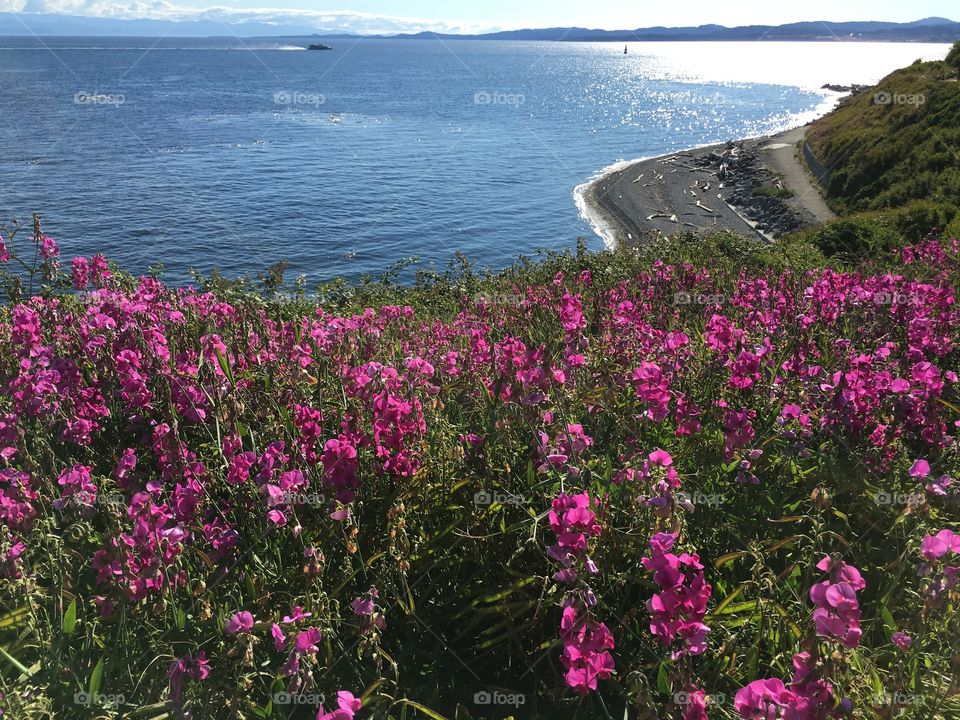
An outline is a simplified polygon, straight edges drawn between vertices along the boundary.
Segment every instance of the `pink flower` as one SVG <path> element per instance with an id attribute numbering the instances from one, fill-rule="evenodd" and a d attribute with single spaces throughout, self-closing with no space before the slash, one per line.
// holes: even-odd
<path id="1" fill-rule="evenodd" d="M 732 387 L 740 389 L 749 389 L 761 376 L 760 371 L 761 369 L 760 358 L 752 352 L 746 351 L 742 351 L 736 360 L 732 365 L 732 370 L 729 383 Z"/>
<path id="2" fill-rule="evenodd" d="M 278 624 L 274 623 L 271 628 L 271 635 L 274 642 L 275 649 L 279 652 L 281 652 L 286 648 L 287 638 Z"/>
<path id="3" fill-rule="evenodd" d="M 921 553 L 926 560 L 933 561 L 938 560 L 949 552 L 960 553 L 960 536 L 948 529 L 944 529 L 934 536 L 928 535 L 924 537 L 921 543 Z"/>
<path id="4" fill-rule="evenodd" d="M 706 692 L 702 689 L 692 688 L 687 692 L 686 703 L 683 716 L 683 720 L 709 720 L 706 712 L 707 702 Z"/>
<path id="5" fill-rule="evenodd" d="M 912 644 L 913 638 L 909 635 L 901 631 L 897 631 L 892 634 L 891 639 L 892 643 L 902 651 L 907 651 Z"/>
<path id="6" fill-rule="evenodd" d="M 362 618 L 360 632 L 365 635 L 369 633 L 373 628 L 377 628 L 381 630 L 385 628 L 385 619 L 382 613 L 376 612 L 376 600 L 379 595 L 379 591 L 375 588 L 371 588 L 366 594 L 351 601 L 351 608 L 356 616 Z"/>
<path id="7" fill-rule="evenodd" d="M 352 720 L 357 712 L 361 709 L 362 705 L 361 699 L 355 697 L 350 691 L 340 691 L 338 694 L 338 709 L 327 714 L 321 706 L 317 716 L 317 720 Z"/>
<path id="8" fill-rule="evenodd" d="M 592 620 L 585 609 L 569 605 L 564 608 L 561 624 L 561 639 L 564 645 L 561 657 L 561 663 L 567 671 L 565 677 L 566 684 L 578 694 L 585 695 L 596 689 L 598 680 L 607 679 L 614 671 L 614 660 L 608 651 L 614 647 L 614 640 L 606 625 Z"/>
<path id="9" fill-rule="evenodd" d="M 706 613 L 707 603 L 712 593 L 712 587 L 705 582 L 702 565 L 698 556 L 684 553 L 678 556 L 670 552 L 677 538 L 674 534 L 660 533 L 650 539 L 651 556 L 642 558 L 641 562 L 646 570 L 653 571 L 654 581 L 660 586 L 661 592 L 654 594 L 645 604 L 651 617 L 650 631 L 666 647 L 679 641 L 680 645 L 670 655 L 674 659 L 687 655 L 698 655 L 706 651 L 706 637 L 710 630 L 702 621 Z"/>
<path id="10" fill-rule="evenodd" d="M 575 560 L 584 555 L 588 546 L 588 538 L 599 536 L 602 531 L 601 526 L 595 522 L 596 514 L 590 509 L 593 504 L 588 492 L 572 496 L 562 494 L 554 500 L 548 518 L 551 529 L 557 536 L 557 544 L 548 548 L 548 553 L 551 557 L 564 563 L 568 566 Z"/>
<path id="11" fill-rule="evenodd" d="M 77 464 L 61 473 L 56 482 L 63 488 L 60 498 L 54 501 L 54 507 L 61 509 L 70 504 L 78 505 L 84 508 L 90 508 L 96 503 L 98 489 L 92 479 L 90 467 Z"/>
<path id="12" fill-rule="evenodd" d="M 89 283 L 89 266 L 86 258 L 80 257 L 76 257 L 71 261 L 73 285 L 76 290 L 85 290 Z"/>
<path id="13" fill-rule="evenodd" d="M 361 709 L 362 705 L 361 699 L 357 698 L 349 691 L 340 691 L 338 694 L 338 704 L 342 709 L 349 710 L 355 713 Z"/>
<path id="14" fill-rule="evenodd" d="M 773 720 L 779 717 L 783 717 L 782 710 L 795 701 L 796 696 L 786 688 L 783 682 L 778 679 L 755 680 L 736 693 L 734 704 L 736 710 L 744 720 Z"/>
<path id="15" fill-rule="evenodd" d="M 906 393 L 910 391 L 911 386 L 909 381 L 902 379 L 894 379 L 891 384 L 891 388 L 892 392 L 900 394 Z"/>
<path id="16" fill-rule="evenodd" d="M 948 490 L 953 484 L 953 479 L 949 476 L 943 475 L 931 481 L 925 486 L 926 493 L 936 497 L 946 497 L 948 494 Z"/>
<path id="17" fill-rule="evenodd" d="M 60 249 L 55 240 L 51 237 L 46 236 L 42 238 L 39 249 L 41 256 L 45 259 L 51 259 L 60 255 Z"/>
<path id="18" fill-rule="evenodd" d="M 369 597 L 360 597 L 351 602 L 351 607 L 355 615 L 360 616 L 370 615 L 374 610 L 375 604 L 373 599 Z"/>
<path id="19" fill-rule="evenodd" d="M 927 477 L 930 473 L 930 465 L 926 460 L 920 459 L 914 463 L 910 470 L 910 475 L 915 478 L 922 478 Z"/>
<path id="20" fill-rule="evenodd" d="M 560 314 L 561 324 L 568 334 L 572 333 L 587 326 L 582 311 L 582 307 L 579 295 L 572 295 L 568 292 L 563 294 Z"/>
<path id="21" fill-rule="evenodd" d="M 305 655 L 303 654 L 315 655 L 319 650 L 319 644 L 322 640 L 322 636 L 319 630 L 315 628 L 310 628 L 297 634 L 295 639 L 294 650 L 297 655 Z"/>
<path id="22" fill-rule="evenodd" d="M 253 628 L 255 620 L 252 614 L 246 611 L 242 611 L 233 615 L 224 625 L 224 633 L 231 635 L 236 635 L 242 632 L 250 632 Z"/>
<path id="23" fill-rule="evenodd" d="M 210 666 L 206 656 L 202 650 L 196 657 L 188 655 L 171 663 L 168 669 L 167 676 L 169 680 L 171 701 L 176 705 L 181 705 L 186 680 L 203 681 L 210 675 Z"/>
<path id="24" fill-rule="evenodd" d="M 284 624 L 293 624 L 303 619 L 311 617 L 312 613 L 308 612 L 304 613 L 301 606 L 296 606 L 292 608 L 290 615 L 284 616 L 281 621 Z"/>
<path id="25" fill-rule="evenodd" d="M 137 455 L 133 449 L 127 448 L 118 462 L 114 472 L 114 476 L 119 487 L 126 488 L 128 484 L 128 480 L 127 476 L 136 468 L 137 460 Z"/>
<path id="26" fill-rule="evenodd" d="M 663 467 L 670 467 L 673 463 L 673 458 L 669 453 L 661 449 L 657 449 L 650 453 L 649 457 L 649 461 L 654 464 Z"/>
<path id="27" fill-rule="evenodd" d="M 846 648 L 858 647 L 862 632 L 859 623 L 861 613 L 856 593 L 866 587 L 866 583 L 857 569 L 841 561 L 826 556 L 816 565 L 819 570 L 830 573 L 830 578 L 811 587 L 808 595 L 816 608 L 813 613 L 813 620 L 817 634 L 823 637 L 838 641 Z"/>

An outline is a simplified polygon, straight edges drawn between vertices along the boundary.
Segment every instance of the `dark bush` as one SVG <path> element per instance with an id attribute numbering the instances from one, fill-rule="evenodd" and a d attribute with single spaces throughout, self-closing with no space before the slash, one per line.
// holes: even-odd
<path id="1" fill-rule="evenodd" d="M 946 58 L 946 63 L 952 67 L 960 69 L 960 41 L 957 41 Z"/>

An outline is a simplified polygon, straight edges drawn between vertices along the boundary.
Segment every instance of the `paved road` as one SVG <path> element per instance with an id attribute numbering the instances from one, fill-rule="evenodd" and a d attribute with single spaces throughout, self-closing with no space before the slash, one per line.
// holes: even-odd
<path id="1" fill-rule="evenodd" d="M 780 175 L 785 186 L 792 190 L 795 194 L 788 203 L 813 215 L 817 222 L 825 222 L 838 217 L 830 209 L 824 200 L 819 187 L 804 163 L 798 157 L 798 144 L 805 138 L 806 128 L 801 127 L 773 137 L 767 145 L 762 146 L 764 162 L 770 170 Z"/>

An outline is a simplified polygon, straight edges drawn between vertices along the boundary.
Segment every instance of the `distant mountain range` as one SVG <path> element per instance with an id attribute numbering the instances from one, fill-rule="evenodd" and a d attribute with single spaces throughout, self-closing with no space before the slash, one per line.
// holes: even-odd
<path id="1" fill-rule="evenodd" d="M 280 23 L 258 21 L 228 22 L 207 19 L 185 20 L 123 19 L 38 13 L 0 13 L 0 35 L 155 37 L 297 37 L 311 36 L 334 39 L 370 38 L 468 40 L 526 40 L 568 42 L 600 41 L 617 42 L 662 41 L 844 41 L 951 42 L 960 39 L 960 23 L 945 18 L 933 17 L 909 23 L 877 22 L 801 22 L 774 26 L 760 25 L 729 27 L 713 24 L 691 27 L 655 27 L 630 30 L 606 30 L 570 27 L 505 31 L 474 35 L 445 34 L 432 32 L 389 35 L 358 35 L 319 29 L 305 21 Z"/>
<path id="2" fill-rule="evenodd" d="M 960 23 L 944 18 L 933 17 L 909 23 L 875 22 L 828 22 L 824 21 L 802 22 L 774 26 L 764 25 L 743 26 L 730 28 L 716 24 L 677 28 L 657 27 L 610 31 L 574 27 L 507 31 L 477 35 L 447 35 L 427 32 L 410 35 L 398 35 L 394 37 L 417 39 L 439 38 L 448 40 L 471 39 L 496 40 L 539 40 L 577 42 L 599 41 L 620 42 L 653 41 L 832 41 L 842 40 L 922 42 L 952 42 L 960 39 Z"/>

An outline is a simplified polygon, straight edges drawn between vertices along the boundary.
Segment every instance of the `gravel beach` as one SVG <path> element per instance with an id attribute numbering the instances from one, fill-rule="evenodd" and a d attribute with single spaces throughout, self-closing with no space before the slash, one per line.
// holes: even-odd
<path id="1" fill-rule="evenodd" d="M 772 240 L 782 235 L 833 217 L 797 152 L 806 130 L 799 128 L 776 135 L 715 145 L 639 161 L 600 177 L 583 190 L 583 205 L 594 225 L 602 229 L 609 244 L 638 244 L 659 234 L 670 235 L 680 232 L 707 233 L 722 229 Z"/>

